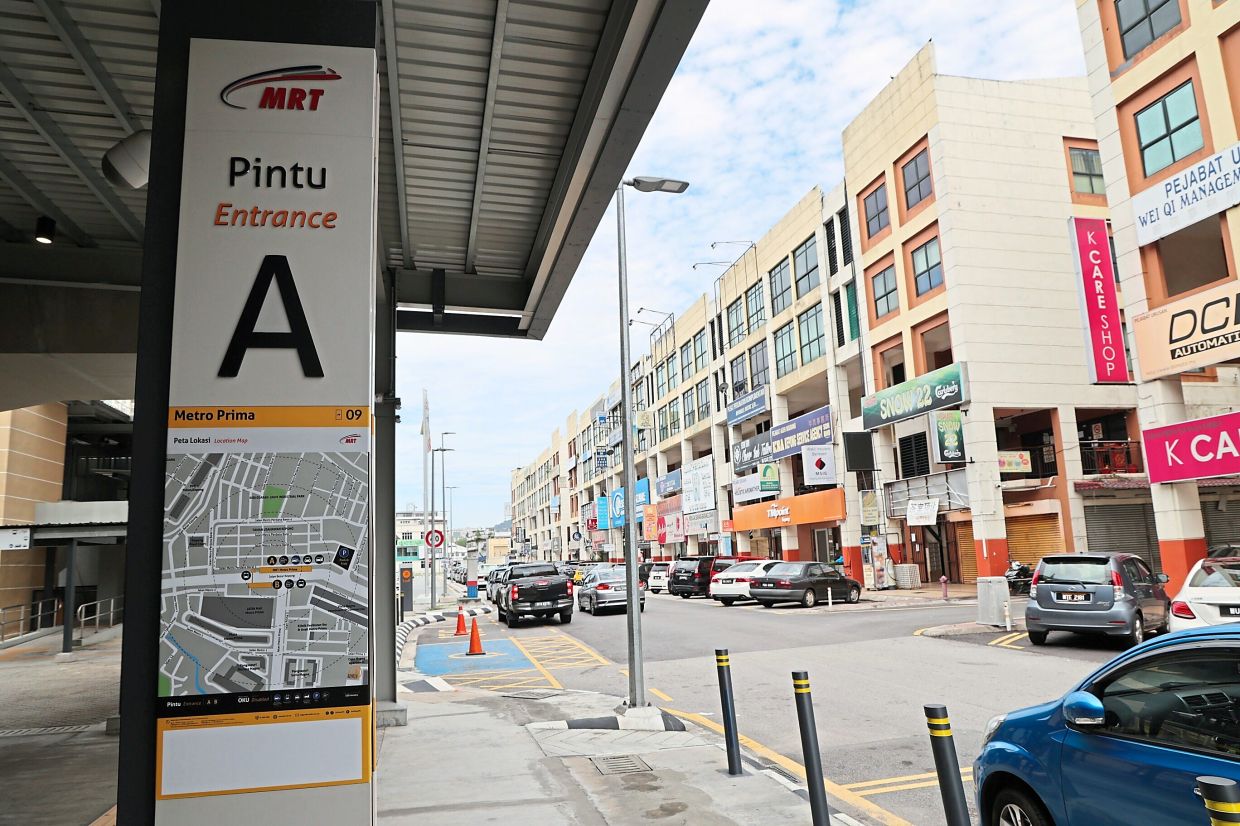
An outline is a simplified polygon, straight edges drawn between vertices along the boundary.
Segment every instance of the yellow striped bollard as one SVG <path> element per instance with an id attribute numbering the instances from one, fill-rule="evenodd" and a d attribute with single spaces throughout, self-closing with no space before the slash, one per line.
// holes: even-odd
<path id="1" fill-rule="evenodd" d="M 734 698 L 730 668 L 730 658 L 728 649 L 715 649 L 724 731 L 728 762 L 728 775 L 739 775 L 743 774 Z"/>
<path id="2" fill-rule="evenodd" d="M 962 779 L 948 712 L 945 705 L 925 705 L 924 710 L 941 794 L 948 826 L 972 826 L 964 791 Z"/>
<path id="3" fill-rule="evenodd" d="M 810 684 L 807 671 L 791 672 L 805 766 L 808 791 L 811 807 L 812 826 L 830 826 L 830 817 L 824 782 L 824 776 L 813 708 Z"/>
<path id="4" fill-rule="evenodd" d="M 1209 776 L 1197 777 L 1197 790 L 1208 812 L 1211 826 L 1230 826 L 1240 823 L 1240 785 L 1231 779 Z"/>

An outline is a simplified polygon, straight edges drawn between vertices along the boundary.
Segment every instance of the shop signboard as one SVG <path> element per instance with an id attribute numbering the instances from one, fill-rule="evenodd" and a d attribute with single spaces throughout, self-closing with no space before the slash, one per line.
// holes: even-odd
<path id="1" fill-rule="evenodd" d="M 595 507 L 597 526 L 599 530 L 608 530 L 611 526 L 610 504 L 608 497 L 604 495 L 596 497 Z"/>
<path id="2" fill-rule="evenodd" d="M 757 475 L 759 479 L 759 489 L 764 493 L 779 493 L 781 490 L 778 467 L 775 463 L 764 463 L 759 466 Z"/>
<path id="3" fill-rule="evenodd" d="M 806 485 L 829 485 L 837 483 L 834 446 L 830 444 L 805 445 L 801 450 L 803 474 Z"/>
<path id="4" fill-rule="evenodd" d="M 1032 473 L 1031 451 L 1027 450 L 1019 451 L 998 451 L 998 468 L 1000 473 Z"/>
<path id="5" fill-rule="evenodd" d="M 708 455 L 692 461 L 683 467 L 683 512 L 694 513 L 711 510 L 715 507 L 714 456 Z"/>
<path id="6" fill-rule="evenodd" d="M 876 526 L 881 524 L 882 520 L 881 502 L 878 490 L 860 490 L 860 521 L 863 526 Z"/>
<path id="7" fill-rule="evenodd" d="M 728 519 L 721 521 L 721 530 L 726 533 L 734 532 L 733 520 Z"/>
<path id="8" fill-rule="evenodd" d="M 959 410 L 939 410 L 930 414 L 934 462 L 941 464 L 968 462 L 963 437 L 963 416 Z"/>
<path id="9" fill-rule="evenodd" d="M 712 510 L 698 513 L 686 514 L 684 518 L 684 530 L 687 535 L 708 535 L 719 531 L 718 511 Z"/>
<path id="10" fill-rule="evenodd" d="M 960 406 L 969 400 L 966 364 L 954 363 L 947 366 L 867 396 L 863 400 L 863 425 L 866 430 L 872 430 L 935 410 Z"/>
<path id="11" fill-rule="evenodd" d="M 1236 144 L 1132 196 L 1131 204 L 1136 220 L 1137 244 L 1143 246 L 1152 243 L 1177 231 L 1224 211 L 1240 202 L 1240 144 Z"/>
<path id="12" fill-rule="evenodd" d="M 1077 284 L 1082 316 L 1090 380 L 1096 384 L 1128 383 L 1130 379 L 1123 340 L 1122 322 L 1106 220 L 1102 218 L 1075 218 L 1069 218 L 1070 234 L 1076 245 Z"/>
<path id="13" fill-rule="evenodd" d="M 656 490 L 657 494 L 660 499 L 665 499 L 678 493 L 682 490 L 682 473 L 681 469 L 676 469 L 656 479 Z"/>
<path id="14" fill-rule="evenodd" d="M 772 459 L 770 431 L 739 441 L 733 445 L 732 453 L 734 473 L 739 474 L 749 470 L 756 466 L 760 462 L 766 462 Z"/>
<path id="15" fill-rule="evenodd" d="M 779 459 L 797 454 L 803 446 L 811 444 L 830 444 L 834 442 L 831 411 L 829 404 L 778 425 L 773 426 L 769 432 L 773 459 Z"/>
<path id="16" fill-rule="evenodd" d="M 733 523 L 737 531 L 785 527 L 792 525 L 842 521 L 847 515 L 843 488 L 834 488 L 809 494 L 773 500 L 769 502 L 738 507 L 733 512 Z"/>
<path id="17" fill-rule="evenodd" d="M 621 528 L 625 526 L 626 512 L 626 496 L 623 488 L 616 488 L 609 494 L 607 512 L 608 524 L 600 527 Z M 650 498 L 650 488 L 648 479 L 639 479 L 636 485 L 636 504 L 639 508 L 637 516 L 639 522 L 643 521 L 644 514 L 640 507 L 649 504 Z"/>
<path id="18" fill-rule="evenodd" d="M 908 526 L 932 526 L 936 524 L 938 516 L 939 504 L 937 499 L 930 498 L 926 499 L 909 499 L 906 509 L 906 518 Z"/>
<path id="19" fill-rule="evenodd" d="M 1146 428 L 1143 433 L 1146 467 L 1151 483 L 1165 483 L 1233 475 L 1240 475 L 1240 411 L 1158 427 Z"/>
<path id="20" fill-rule="evenodd" d="M 644 505 L 642 508 L 642 538 L 647 541 L 653 541 L 657 540 L 658 532 L 658 519 L 656 506 L 652 505 Z"/>
<path id="21" fill-rule="evenodd" d="M 1240 286 L 1233 280 L 1219 286 L 1187 297 L 1134 317 L 1132 323 L 1141 377 L 1144 381 L 1206 367 L 1225 361 L 1240 358 Z"/>
<path id="22" fill-rule="evenodd" d="M 737 397 L 726 409 L 728 425 L 734 426 L 769 410 L 768 388 L 764 386 Z"/>
<path id="23" fill-rule="evenodd" d="M 656 504 L 657 520 L 657 531 L 656 539 L 661 545 L 683 542 L 685 538 L 681 497 L 677 495 L 661 501 Z"/>
<path id="24" fill-rule="evenodd" d="M 754 501 L 772 495 L 772 492 L 763 491 L 760 486 L 760 474 L 752 474 L 747 476 L 734 477 L 731 487 L 734 502 L 739 503 Z"/>

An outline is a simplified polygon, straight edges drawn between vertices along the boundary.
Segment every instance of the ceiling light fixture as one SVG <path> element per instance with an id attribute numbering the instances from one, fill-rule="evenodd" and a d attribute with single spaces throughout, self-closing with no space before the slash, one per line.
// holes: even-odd
<path id="1" fill-rule="evenodd" d="M 45 215 L 38 217 L 36 223 L 35 240 L 42 244 L 52 244 L 55 234 L 55 220 Z"/>

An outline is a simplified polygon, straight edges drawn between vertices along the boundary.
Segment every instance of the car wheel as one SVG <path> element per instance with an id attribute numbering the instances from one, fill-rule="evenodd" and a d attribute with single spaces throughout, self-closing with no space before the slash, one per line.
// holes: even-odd
<path id="1" fill-rule="evenodd" d="M 661 589 L 656 589 L 652 588 L 650 593 L 657 594 L 661 593 Z"/>
<path id="2" fill-rule="evenodd" d="M 572 620 L 572 611 L 570 610 L 559 613 L 559 619 L 561 624 L 569 624 Z"/>
<path id="3" fill-rule="evenodd" d="M 1138 613 L 1134 619 L 1133 631 L 1126 637 L 1130 648 L 1140 645 L 1145 639 L 1144 619 L 1142 615 Z"/>
<path id="4" fill-rule="evenodd" d="M 721 598 L 719 601 L 726 607 L 733 605 L 736 600 L 735 598 Z"/>
<path id="5" fill-rule="evenodd" d="M 847 597 L 847 602 L 850 604 L 855 604 L 859 603 L 861 596 L 861 590 L 857 587 L 850 587 Z"/>
<path id="6" fill-rule="evenodd" d="M 645 606 L 645 602 L 643 600 L 640 604 L 640 606 L 639 611 L 644 613 Z"/>
<path id="7" fill-rule="evenodd" d="M 519 620 L 515 612 L 509 610 L 505 615 L 505 619 L 507 626 L 511 629 L 517 627 Z"/>
<path id="8" fill-rule="evenodd" d="M 1029 631 L 1027 635 L 1031 643 L 1036 646 L 1041 646 L 1045 645 L 1049 633 L 1045 631 Z"/>
<path id="9" fill-rule="evenodd" d="M 801 604 L 806 608 L 811 608 L 815 606 L 817 602 L 817 598 L 815 592 L 811 589 L 807 589 L 803 594 L 801 601 Z"/>
<path id="10" fill-rule="evenodd" d="M 992 805 L 990 822 L 998 826 L 1053 826 L 1053 823 L 1038 799 L 1019 787 L 1009 787 L 1001 790 L 996 796 Z"/>

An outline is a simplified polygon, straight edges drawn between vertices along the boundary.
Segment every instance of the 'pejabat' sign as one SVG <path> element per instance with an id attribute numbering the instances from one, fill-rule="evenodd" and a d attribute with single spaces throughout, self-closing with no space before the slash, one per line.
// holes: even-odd
<path id="1" fill-rule="evenodd" d="M 1131 203 L 1136 219 L 1137 244 L 1143 246 L 1152 243 L 1179 230 L 1224 211 L 1240 202 L 1240 144 L 1236 144 L 1132 196 Z"/>

